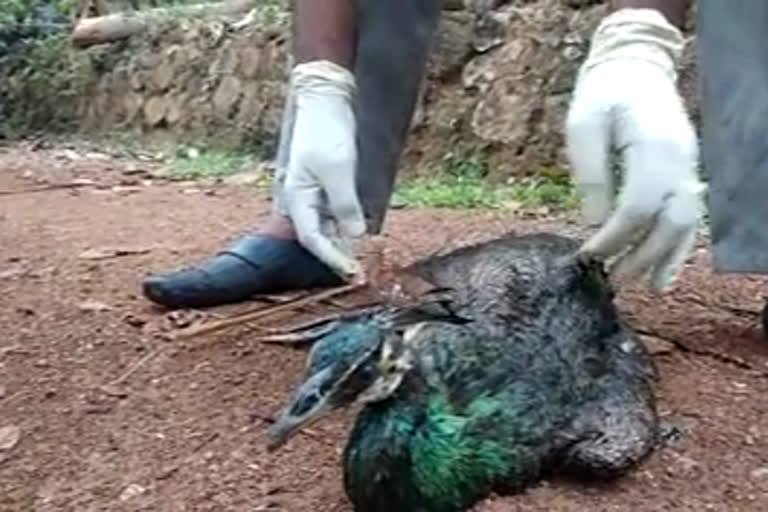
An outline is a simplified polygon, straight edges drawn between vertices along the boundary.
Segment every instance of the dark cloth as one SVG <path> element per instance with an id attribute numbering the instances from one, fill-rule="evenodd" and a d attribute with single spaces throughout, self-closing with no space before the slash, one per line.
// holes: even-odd
<path id="1" fill-rule="evenodd" d="M 401 155 L 405 144 L 442 7 L 441 0 L 359 0 L 359 22 L 356 64 L 354 71 L 358 86 L 358 94 L 355 107 L 358 126 L 358 194 L 367 220 L 369 233 L 376 234 L 380 233 L 391 197 Z"/>
<path id="2" fill-rule="evenodd" d="M 708 202 L 711 224 L 714 271 L 721 273 L 768 273 L 768 140 L 768 1 L 755 0 L 743 1 L 701 0 L 698 5 L 699 70 L 701 79 L 702 151 L 703 170 L 709 181 Z"/>

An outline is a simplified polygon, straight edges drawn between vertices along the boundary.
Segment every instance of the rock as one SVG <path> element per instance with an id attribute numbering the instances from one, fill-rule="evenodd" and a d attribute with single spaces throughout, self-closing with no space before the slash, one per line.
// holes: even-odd
<path id="1" fill-rule="evenodd" d="M 503 44 L 505 40 L 506 30 L 511 18 L 511 12 L 501 13 L 489 12 L 478 19 L 474 28 L 472 40 L 472 46 L 474 50 L 480 53 L 486 52 Z"/>
<path id="2" fill-rule="evenodd" d="M 510 3 L 510 0 L 464 0 L 465 9 L 477 14 L 484 14 L 504 4 Z"/>
<path id="3" fill-rule="evenodd" d="M 174 125 L 182 119 L 185 106 L 185 98 L 182 96 L 172 96 L 168 98 L 167 109 L 165 117 L 166 120 L 169 125 Z"/>
<path id="4" fill-rule="evenodd" d="M 136 118 L 138 113 L 142 110 L 143 102 L 143 97 L 139 94 L 129 92 L 122 98 L 122 114 L 125 121 L 131 124 Z"/>
<path id="5" fill-rule="evenodd" d="M 427 76 L 436 80 L 455 72 L 460 72 L 463 66 L 468 62 L 472 55 L 471 41 L 473 28 L 472 17 L 469 13 L 461 12 L 444 13 L 440 21 L 433 45 L 433 50 L 430 56 L 427 69 Z"/>
<path id="6" fill-rule="evenodd" d="M 144 119 L 150 127 L 158 126 L 162 122 L 166 115 L 167 109 L 167 105 L 162 96 L 153 96 L 144 104 L 143 109 Z"/>
<path id="7" fill-rule="evenodd" d="M 212 99 L 214 114 L 217 118 L 223 120 L 228 119 L 233 112 L 233 110 L 241 95 L 241 85 L 239 80 L 235 76 L 229 75 L 223 78 L 215 92 Z"/>
<path id="8" fill-rule="evenodd" d="M 498 142 L 517 147 L 523 144 L 528 135 L 528 125 L 527 120 L 531 118 L 534 111 L 538 106 L 538 98 L 517 90 L 513 80 L 495 82 L 488 94 L 478 104 L 473 114 L 471 124 L 473 132 L 477 137 L 484 140 Z"/>
<path id="9" fill-rule="evenodd" d="M 151 79 L 154 86 L 158 92 L 165 92 L 171 84 L 176 74 L 176 69 L 173 63 L 173 57 L 174 53 L 178 47 L 175 44 L 166 51 L 166 60 L 163 64 L 156 67 L 152 72 Z"/>
<path id="10" fill-rule="evenodd" d="M 0 452 L 10 450 L 18 444 L 21 436 L 21 431 L 19 427 L 15 425 L 9 425 L 4 427 L 0 427 Z"/>
<path id="11" fill-rule="evenodd" d="M 241 71 L 246 79 L 252 80 L 258 76 L 260 67 L 260 53 L 258 49 L 249 46 L 241 50 Z"/>

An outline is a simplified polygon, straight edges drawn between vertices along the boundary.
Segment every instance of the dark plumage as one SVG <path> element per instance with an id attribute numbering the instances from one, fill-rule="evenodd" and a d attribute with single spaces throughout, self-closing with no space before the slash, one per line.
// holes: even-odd
<path id="1" fill-rule="evenodd" d="M 309 356 L 305 380 L 270 432 L 277 447 L 303 425 L 337 408 L 364 402 L 344 452 L 344 484 L 355 510 L 370 512 L 404 510 L 415 512 L 465 511 L 491 491 L 513 492 L 547 473 L 557 472 L 586 477 L 609 478 L 621 475 L 652 450 L 659 431 L 652 384 L 657 376 L 651 358 L 614 307 L 612 289 L 600 263 L 578 254 L 578 241 L 549 233 L 505 237 L 418 262 L 407 269 L 441 287 L 453 288 L 452 314 L 436 303 L 413 309 L 384 308 L 344 322 L 317 341 Z"/>

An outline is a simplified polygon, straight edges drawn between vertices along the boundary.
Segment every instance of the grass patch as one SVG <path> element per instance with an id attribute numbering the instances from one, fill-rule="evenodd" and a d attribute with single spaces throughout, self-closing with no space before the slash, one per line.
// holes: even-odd
<path id="1" fill-rule="evenodd" d="M 542 169 L 532 177 L 510 179 L 506 184 L 493 186 L 487 182 L 488 164 L 476 157 L 458 157 L 450 154 L 429 177 L 411 180 L 400 185 L 395 194 L 395 201 L 406 206 L 415 207 L 466 209 L 480 208 L 487 209 L 509 209 L 514 210 L 547 207 L 553 210 L 564 210 L 578 207 L 578 198 L 566 175 L 554 169 Z"/>
<path id="2" fill-rule="evenodd" d="M 212 148 L 200 149 L 188 146 L 181 146 L 176 149 L 170 157 L 163 169 L 163 174 L 173 179 L 190 180 L 210 178 L 222 178 L 253 169 L 257 164 L 256 158 L 249 154 L 230 151 L 219 150 Z"/>

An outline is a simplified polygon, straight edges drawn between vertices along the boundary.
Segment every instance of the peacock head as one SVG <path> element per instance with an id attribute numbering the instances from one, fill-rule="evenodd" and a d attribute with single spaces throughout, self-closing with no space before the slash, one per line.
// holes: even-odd
<path id="1" fill-rule="evenodd" d="M 279 448 L 301 429 L 335 411 L 351 405 L 374 402 L 386 399 L 394 393 L 413 364 L 412 336 L 422 321 L 433 319 L 430 315 L 406 314 L 388 311 L 372 314 L 365 317 L 343 322 L 335 329 L 316 341 L 309 355 L 303 381 L 295 391 L 268 432 L 270 451 Z M 465 323 L 467 319 L 449 315 L 440 319 L 455 323 Z"/>

